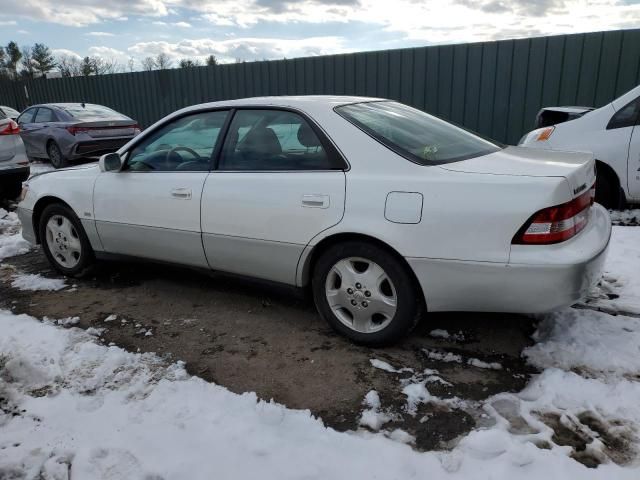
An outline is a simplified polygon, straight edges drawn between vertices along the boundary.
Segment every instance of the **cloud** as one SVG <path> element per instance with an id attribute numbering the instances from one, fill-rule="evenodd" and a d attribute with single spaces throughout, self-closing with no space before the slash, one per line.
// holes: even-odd
<path id="1" fill-rule="evenodd" d="M 122 63 L 126 62 L 130 56 L 126 52 L 113 48 L 102 46 L 93 46 L 88 49 L 89 56 L 98 57 L 107 60 L 115 60 Z"/>
<path id="2" fill-rule="evenodd" d="M 107 32 L 97 31 L 93 31 L 85 34 L 85 35 L 99 37 L 113 37 L 114 35 L 113 33 Z"/>
<path id="3" fill-rule="evenodd" d="M 78 59 L 79 61 L 83 57 L 74 51 L 67 49 L 54 49 L 53 48 L 52 53 L 55 57 L 73 57 Z"/>
<path id="4" fill-rule="evenodd" d="M 0 21 L 0 26 L 13 26 L 17 25 L 17 22 L 12 20 L 8 21 Z"/>
<path id="5" fill-rule="evenodd" d="M 190 23 L 183 21 L 173 22 L 157 21 L 153 21 L 152 23 L 153 25 L 167 27 L 171 26 L 185 28 L 189 28 L 192 26 Z"/>
<path id="6" fill-rule="evenodd" d="M 341 37 L 327 36 L 298 39 L 259 38 L 236 38 L 218 41 L 211 39 L 200 39 L 184 40 L 174 43 L 163 41 L 140 42 L 128 48 L 129 53 L 139 58 L 165 53 L 175 60 L 183 58 L 203 59 L 212 54 L 224 62 L 230 62 L 236 59 L 245 60 L 277 59 L 286 57 L 305 56 L 311 56 L 346 51 Z"/>

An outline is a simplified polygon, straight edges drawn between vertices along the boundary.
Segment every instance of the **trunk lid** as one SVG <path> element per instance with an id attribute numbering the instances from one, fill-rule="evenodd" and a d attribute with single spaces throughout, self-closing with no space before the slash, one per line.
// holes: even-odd
<path id="1" fill-rule="evenodd" d="M 451 171 L 495 175 L 543 177 L 563 177 L 568 181 L 574 198 L 588 189 L 595 181 L 595 161 L 592 154 L 579 152 L 565 152 L 544 150 L 520 147 L 508 147 L 500 151 L 491 154 L 457 162 L 441 165 L 439 167 Z"/>

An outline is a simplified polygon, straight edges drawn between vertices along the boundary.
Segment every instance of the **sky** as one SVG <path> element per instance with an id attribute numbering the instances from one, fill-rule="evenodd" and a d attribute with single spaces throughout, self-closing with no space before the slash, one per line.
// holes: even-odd
<path id="1" fill-rule="evenodd" d="M 175 62 L 183 58 L 202 59 L 213 53 L 221 62 L 286 58 L 338 53 L 535 36 L 640 27 L 640 0 L 351 0 L 305 0 L 295 1 L 261 0 L 3 0 L 0 10 L 0 46 L 13 39 L 21 45 L 45 43 L 58 55 L 91 55 L 126 63 L 132 58 L 137 62 L 145 57 L 165 53 Z"/>

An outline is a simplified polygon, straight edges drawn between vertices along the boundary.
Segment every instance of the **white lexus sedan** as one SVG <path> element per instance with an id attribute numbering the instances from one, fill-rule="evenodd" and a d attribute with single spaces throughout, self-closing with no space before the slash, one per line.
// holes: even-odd
<path id="1" fill-rule="evenodd" d="M 115 153 L 103 156 L 98 164 L 60 170 L 35 176 L 26 187 L 18 210 L 26 240 L 40 244 L 51 265 L 67 276 L 82 276 L 98 258 L 131 256 L 250 276 L 302 287 L 311 286 L 318 311 L 335 329 L 360 344 L 379 345 L 395 341 L 407 333 L 425 311 L 547 312 L 577 302 L 599 277 L 611 233 L 607 210 L 593 203 L 595 172 L 593 156 L 501 146 L 401 103 L 373 98 L 316 96 L 255 98 L 204 104 L 179 110 L 156 123 Z"/>

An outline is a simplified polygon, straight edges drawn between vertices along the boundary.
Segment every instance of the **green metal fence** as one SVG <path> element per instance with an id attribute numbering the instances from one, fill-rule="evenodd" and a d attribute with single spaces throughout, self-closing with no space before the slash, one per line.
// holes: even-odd
<path id="1" fill-rule="evenodd" d="M 364 95 L 396 99 L 506 143 L 515 143 L 524 132 L 531 129 L 536 113 L 542 106 L 559 105 L 601 106 L 640 83 L 640 29 L 634 29 L 477 43 L 437 46 L 213 66 L 96 76 L 0 83 L 0 102 L 21 109 L 28 105 L 47 102 L 80 101 L 104 104 L 138 120 L 142 126 L 147 126 L 170 112 L 185 106 L 210 101 L 265 95 L 330 94 Z"/>

